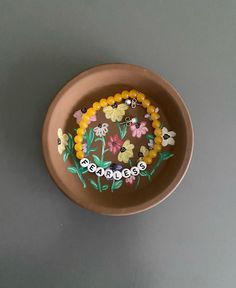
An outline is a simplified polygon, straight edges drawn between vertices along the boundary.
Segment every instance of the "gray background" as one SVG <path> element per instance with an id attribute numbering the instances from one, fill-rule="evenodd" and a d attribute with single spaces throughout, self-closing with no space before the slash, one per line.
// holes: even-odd
<path id="1" fill-rule="evenodd" d="M 97 1 L 93 0 L 41 1 L 31 0 L 11 1 L 1 0 L 0 5 L 0 173 L 0 287 L 69 287 L 91 287 L 184 288 L 236 287 L 235 263 L 236 255 L 236 174 L 235 154 L 236 134 L 235 128 L 236 120 L 236 4 L 235 0 L 218 1 L 214 0 L 181 0 Z M 108 62 L 126 62 L 142 65 L 160 73 L 179 90 L 190 110 L 195 130 L 195 147 L 193 160 L 189 172 L 176 192 L 159 206 L 145 213 L 131 217 L 115 218 L 100 216 L 80 208 L 67 199 L 55 186 L 48 175 L 42 159 L 40 143 L 40 132 L 47 107 L 55 94 L 64 83 L 83 70 L 94 65 Z"/>

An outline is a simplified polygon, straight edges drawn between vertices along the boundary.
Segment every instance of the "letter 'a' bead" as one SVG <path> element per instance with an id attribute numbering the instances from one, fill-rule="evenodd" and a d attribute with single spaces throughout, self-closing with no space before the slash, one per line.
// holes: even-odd
<path id="1" fill-rule="evenodd" d="M 82 158 L 80 161 L 80 165 L 83 167 L 87 167 L 89 165 L 90 161 L 86 158 Z"/>
<path id="2" fill-rule="evenodd" d="M 138 162 L 137 167 L 140 168 L 138 169 L 142 171 L 146 170 L 147 166 L 147 164 L 143 161 L 139 161 L 141 162 Z"/>
<path id="3" fill-rule="evenodd" d="M 106 169 L 104 175 L 107 179 L 109 179 L 113 178 L 113 171 L 110 169 Z"/>
<path id="4" fill-rule="evenodd" d="M 95 174 L 99 177 L 103 176 L 105 171 L 104 168 L 100 167 L 98 167 L 95 172 Z"/>
<path id="5" fill-rule="evenodd" d="M 138 176 L 140 172 L 138 167 L 134 166 L 129 170 L 131 170 L 131 174 L 134 176 Z"/>
<path id="6" fill-rule="evenodd" d="M 122 170 L 122 176 L 125 178 L 129 178 L 131 176 L 131 172 L 130 169 L 126 168 Z"/>
<path id="7" fill-rule="evenodd" d="M 113 175 L 114 180 L 120 180 L 122 177 L 122 173 L 119 171 L 115 171 L 114 170 Z"/>
<path id="8" fill-rule="evenodd" d="M 88 166 L 88 171 L 92 173 L 94 173 L 96 171 L 97 167 L 98 166 L 94 163 L 90 163 Z"/>

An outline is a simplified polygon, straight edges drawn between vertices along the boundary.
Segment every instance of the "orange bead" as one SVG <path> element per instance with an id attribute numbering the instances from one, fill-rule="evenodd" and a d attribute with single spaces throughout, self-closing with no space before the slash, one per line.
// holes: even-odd
<path id="1" fill-rule="evenodd" d="M 155 143 L 162 143 L 162 137 L 161 136 L 157 136 L 155 137 L 156 141 Z"/>
<path id="2" fill-rule="evenodd" d="M 76 151 L 81 151 L 82 149 L 82 143 L 78 143 L 77 145 L 76 143 L 74 147 Z"/>
<path id="3" fill-rule="evenodd" d="M 76 135 L 74 138 L 74 142 L 77 143 L 81 143 L 83 141 L 83 137 L 80 135 Z"/>
<path id="4" fill-rule="evenodd" d="M 121 102 L 122 101 L 122 97 L 121 94 L 117 93 L 118 94 L 115 94 L 114 98 L 115 102 Z"/>
<path id="5" fill-rule="evenodd" d="M 76 153 L 76 157 L 79 159 L 81 159 L 85 156 L 84 155 L 83 151 L 79 151 Z"/>
<path id="6" fill-rule="evenodd" d="M 150 105 L 150 101 L 148 99 L 144 99 L 142 102 L 142 106 L 145 108 L 146 108 Z"/>
<path id="7" fill-rule="evenodd" d="M 108 104 L 106 99 L 102 98 L 100 101 L 101 108 L 102 107 L 106 107 Z"/>
<path id="8" fill-rule="evenodd" d="M 156 143 L 155 145 L 154 143 L 153 150 L 155 150 L 157 152 L 161 151 L 161 145 Z"/>
<path id="9" fill-rule="evenodd" d="M 153 113 L 151 113 L 151 120 L 154 120 L 152 121 L 157 120 L 160 118 L 160 115 L 155 112 Z"/>
<path id="10" fill-rule="evenodd" d="M 87 111 L 87 115 L 90 117 L 94 116 L 96 114 L 96 110 L 95 112 L 94 108 L 89 108 Z"/>
<path id="11" fill-rule="evenodd" d="M 77 130 L 77 134 L 81 136 L 83 136 L 85 132 L 85 130 L 81 128 L 78 128 Z"/>
<path id="12" fill-rule="evenodd" d="M 162 134 L 161 129 L 157 128 L 154 130 L 154 135 L 159 136 Z"/>
<path id="13" fill-rule="evenodd" d="M 148 105 L 147 112 L 148 113 L 150 114 L 155 112 L 155 107 L 151 105 L 149 107 Z"/>
<path id="14" fill-rule="evenodd" d="M 85 129 L 88 127 L 88 123 L 84 120 L 81 120 L 79 124 L 80 128 Z"/>
<path id="15" fill-rule="evenodd" d="M 139 94 L 137 93 L 139 92 L 134 89 L 133 89 L 129 92 L 129 96 L 132 98 L 134 98 Z"/>
<path id="16" fill-rule="evenodd" d="M 93 109 L 97 111 L 100 110 L 101 106 L 99 102 L 94 102 L 93 105 Z"/>
<path id="17" fill-rule="evenodd" d="M 157 156 L 157 152 L 154 150 L 150 150 L 149 153 L 149 157 L 154 158 Z"/>
<path id="18" fill-rule="evenodd" d="M 115 101 L 113 96 L 109 96 L 107 99 L 107 103 L 110 105 L 112 105 L 116 102 Z"/>
<path id="19" fill-rule="evenodd" d="M 159 137 L 160 136 L 154 138 L 154 142 L 157 144 L 160 144 Z"/>
<path id="20" fill-rule="evenodd" d="M 160 121 L 158 120 L 154 120 L 152 123 L 152 127 L 155 128 L 159 128 L 160 126 Z"/>
<path id="21" fill-rule="evenodd" d="M 128 99 L 129 97 L 129 92 L 126 90 L 124 90 L 121 94 L 122 98 L 124 99 Z"/>
<path id="22" fill-rule="evenodd" d="M 148 163 L 148 165 L 152 163 L 152 158 L 148 156 L 145 156 L 143 160 L 147 165 Z"/>
<path id="23" fill-rule="evenodd" d="M 90 117 L 86 114 L 88 113 L 84 114 L 82 117 L 82 120 L 86 121 L 87 123 L 90 119 Z"/>
<path id="24" fill-rule="evenodd" d="M 137 96 L 137 100 L 140 102 L 141 102 L 145 99 L 145 95 L 143 93 L 139 93 Z"/>

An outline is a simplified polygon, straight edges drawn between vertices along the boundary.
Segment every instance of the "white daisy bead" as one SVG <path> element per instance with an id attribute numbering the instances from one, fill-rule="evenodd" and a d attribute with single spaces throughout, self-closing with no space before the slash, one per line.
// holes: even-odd
<path id="1" fill-rule="evenodd" d="M 104 176 L 108 179 L 114 178 L 113 177 L 113 171 L 110 169 L 106 169 L 104 173 Z"/>
<path id="2" fill-rule="evenodd" d="M 147 166 L 147 164 L 143 161 L 139 161 L 141 162 L 138 162 L 137 167 L 140 168 L 138 169 L 142 171 L 146 170 Z"/>
<path id="3" fill-rule="evenodd" d="M 80 165 L 83 167 L 87 167 L 89 165 L 90 161 L 86 158 L 82 158 L 80 161 Z"/>
<path id="4" fill-rule="evenodd" d="M 129 178 L 131 176 L 131 172 L 130 169 L 126 168 L 122 170 L 122 176 L 125 178 Z"/>
<path id="5" fill-rule="evenodd" d="M 100 177 L 103 176 L 105 171 L 104 168 L 100 167 L 98 167 L 95 172 L 96 175 Z"/>
<path id="6" fill-rule="evenodd" d="M 88 171 L 92 173 L 94 173 L 96 171 L 97 167 L 98 166 L 94 163 L 90 163 L 88 166 Z"/>
<path id="7" fill-rule="evenodd" d="M 122 177 L 122 173 L 119 171 L 115 171 L 114 170 L 113 175 L 114 180 L 120 180 Z"/>
<path id="8" fill-rule="evenodd" d="M 134 166 L 129 170 L 131 170 L 131 174 L 134 176 L 138 176 L 140 173 L 139 168 L 135 166 Z"/>

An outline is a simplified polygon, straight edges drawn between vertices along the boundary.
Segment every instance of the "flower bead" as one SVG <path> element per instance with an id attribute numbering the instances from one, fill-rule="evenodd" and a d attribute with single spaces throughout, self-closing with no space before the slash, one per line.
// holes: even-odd
<path id="1" fill-rule="evenodd" d="M 67 134 L 63 134 L 62 130 L 60 127 L 57 132 L 57 137 L 58 135 L 57 141 L 58 147 L 58 151 L 60 155 L 64 152 L 66 147 L 68 144 L 68 136 Z"/>
<path id="2" fill-rule="evenodd" d="M 177 134 L 173 131 L 167 131 L 169 130 L 165 127 L 163 127 L 162 130 L 162 144 L 164 147 L 168 145 L 174 145 L 175 143 L 175 141 L 173 137 L 177 136 L 175 135 Z"/>
<path id="3" fill-rule="evenodd" d="M 123 144 L 118 155 L 118 160 L 121 162 L 128 163 L 129 159 L 133 157 L 133 153 L 134 145 L 130 143 L 130 140 L 126 140 Z"/>
<path id="4" fill-rule="evenodd" d="M 121 121 L 123 117 L 125 114 L 125 110 L 129 109 L 128 108 L 128 105 L 121 103 L 123 104 L 116 104 L 116 103 L 111 106 L 108 106 L 103 108 L 103 112 L 105 113 L 105 117 L 108 119 L 111 119 L 112 122 Z"/>

